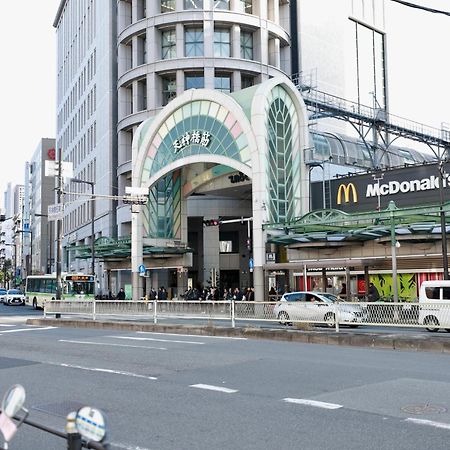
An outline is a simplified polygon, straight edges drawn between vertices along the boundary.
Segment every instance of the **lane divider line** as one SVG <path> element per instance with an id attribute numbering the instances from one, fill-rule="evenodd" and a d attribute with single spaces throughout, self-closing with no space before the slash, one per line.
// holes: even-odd
<path id="1" fill-rule="evenodd" d="M 171 340 L 164 339 L 150 338 L 133 337 L 123 336 L 107 336 L 108 338 L 121 339 L 129 340 L 146 341 L 164 342 L 173 343 L 189 344 L 196 345 L 204 345 L 204 342 L 193 341 Z"/>
<path id="2" fill-rule="evenodd" d="M 92 368 L 81 366 L 62 363 L 52 363 L 48 363 L 49 364 L 63 367 L 76 369 L 97 372 L 108 373 L 118 375 L 140 378 L 151 380 L 157 380 L 157 378 L 155 377 L 142 375 L 129 372 L 113 370 L 112 369 Z"/>
<path id="3" fill-rule="evenodd" d="M 193 384 L 195 385 L 190 385 L 190 387 L 220 392 L 231 394 L 232 393 L 236 393 L 240 391 L 236 390 L 218 386 L 203 384 Z"/>
<path id="4" fill-rule="evenodd" d="M 49 327 L 31 328 L 18 329 L 8 330 L 2 330 L 1 334 L 6 333 L 10 333 L 26 331 L 40 331 L 42 330 L 55 329 L 59 327 L 47 326 Z"/>
<path id="5" fill-rule="evenodd" d="M 332 409 L 330 410 L 338 409 L 343 407 L 343 405 L 336 404 L 323 402 L 319 401 L 305 399 L 289 398 L 284 398 L 283 401 L 290 403 L 306 405 L 325 409 Z"/>
<path id="6" fill-rule="evenodd" d="M 196 335 L 169 333 L 150 332 L 146 331 L 138 331 L 135 333 L 140 334 L 150 334 L 171 336 L 192 337 L 206 338 L 215 339 L 219 339 L 240 340 L 248 340 L 248 338 L 242 337 L 234 337 L 220 336 L 200 335 Z"/>
<path id="7" fill-rule="evenodd" d="M 167 348 L 159 347 L 146 346 L 132 345 L 123 344 L 105 343 L 101 343 L 89 341 L 85 341 L 69 340 L 60 339 L 59 342 L 69 343 L 82 344 L 90 345 L 109 346 L 120 347 L 133 348 L 148 349 L 163 350 L 167 350 Z"/>
<path id="8" fill-rule="evenodd" d="M 130 450 L 150 450 L 150 449 L 142 447 L 136 446 L 129 444 L 119 443 L 115 442 L 111 442 L 111 446 L 116 447 L 121 449 Z"/>
<path id="9" fill-rule="evenodd" d="M 413 418 L 408 418 L 404 420 L 407 422 L 416 423 L 416 424 L 429 426 L 437 428 L 450 430 L 450 424 L 447 423 L 437 422 L 429 420 Z"/>

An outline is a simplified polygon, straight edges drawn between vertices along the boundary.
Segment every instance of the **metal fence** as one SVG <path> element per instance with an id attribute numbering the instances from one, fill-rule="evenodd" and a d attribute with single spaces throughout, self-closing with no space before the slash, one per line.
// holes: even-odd
<path id="1" fill-rule="evenodd" d="M 108 300 L 78 301 L 57 300 L 45 302 L 44 317 L 51 315 L 77 315 L 95 319 L 105 316 L 111 317 L 150 320 L 157 324 L 159 319 L 175 318 L 179 319 L 218 320 L 229 321 L 234 328 L 238 321 L 272 322 L 287 325 L 303 324 L 324 325 L 339 331 L 340 326 L 356 327 L 365 325 L 389 327 L 420 327 L 434 331 L 440 328 L 450 331 L 450 301 L 415 303 L 349 303 L 345 302 L 333 303 L 295 302 L 282 301 L 278 302 L 210 301 L 176 301 L 172 300 L 162 301 L 112 301 Z"/>

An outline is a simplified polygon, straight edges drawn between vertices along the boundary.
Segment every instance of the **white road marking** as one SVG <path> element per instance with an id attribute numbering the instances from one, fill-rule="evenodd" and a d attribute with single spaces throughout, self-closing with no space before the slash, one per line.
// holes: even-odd
<path id="1" fill-rule="evenodd" d="M 320 408 L 329 409 L 338 409 L 343 407 L 342 405 L 317 401 L 305 399 L 288 398 L 284 398 L 283 401 L 290 403 L 307 405 Z"/>
<path id="2" fill-rule="evenodd" d="M 225 393 L 229 393 L 229 394 L 238 392 L 238 390 L 231 389 L 218 386 L 202 384 L 193 384 L 195 385 L 190 385 L 190 387 L 201 389 L 216 391 Z"/>
<path id="3" fill-rule="evenodd" d="M 111 442 L 111 446 L 127 450 L 151 450 L 146 448 L 132 445 L 130 444 L 119 443 L 115 442 Z"/>
<path id="4" fill-rule="evenodd" d="M 198 345 L 204 345 L 204 342 L 192 341 L 171 340 L 164 339 L 150 338 L 131 337 L 123 336 L 107 336 L 108 338 L 123 339 L 131 340 L 146 341 L 166 342 L 175 343 L 189 344 Z"/>
<path id="5" fill-rule="evenodd" d="M 16 325 L 13 324 L 0 324 L 0 327 L 12 327 Z"/>
<path id="6" fill-rule="evenodd" d="M 52 329 L 58 328 L 56 327 L 55 327 L 49 326 L 49 327 L 31 328 L 16 329 L 10 330 L 5 330 L 1 332 L 2 334 L 6 333 L 10 333 L 26 331 L 38 331 Z"/>
<path id="7" fill-rule="evenodd" d="M 77 369 L 89 371 L 108 373 L 119 375 L 141 378 L 152 380 L 157 380 L 157 378 L 155 377 L 147 376 L 133 373 L 129 372 L 112 370 L 113 369 L 92 368 L 75 365 L 68 364 L 62 363 L 46 363 L 49 364 L 56 365 L 58 366 Z"/>
<path id="8" fill-rule="evenodd" d="M 167 348 L 157 347 L 145 346 L 131 345 L 123 344 L 101 343 L 88 341 L 66 340 L 62 339 L 58 342 L 73 343 L 79 344 L 94 345 L 107 346 L 124 347 L 131 348 L 150 349 L 163 350 L 167 350 Z"/>
<path id="9" fill-rule="evenodd" d="M 169 333 L 149 332 L 143 331 L 139 331 L 135 333 L 142 334 L 149 334 L 162 335 L 171 336 L 192 337 L 206 338 L 217 339 L 221 339 L 240 340 L 248 340 L 248 338 L 240 337 L 215 336 L 203 335 L 195 335 L 183 334 Z"/>
<path id="10" fill-rule="evenodd" d="M 423 419 L 412 418 L 408 418 L 404 421 L 415 423 L 421 425 L 425 425 L 437 428 L 450 430 L 450 424 L 446 423 L 432 421 Z"/>

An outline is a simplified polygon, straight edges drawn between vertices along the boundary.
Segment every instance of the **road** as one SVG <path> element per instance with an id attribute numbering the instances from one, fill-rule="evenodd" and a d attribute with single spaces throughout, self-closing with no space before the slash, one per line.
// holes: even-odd
<path id="1" fill-rule="evenodd" d="M 0 316 L 0 384 L 4 392 L 13 383 L 22 383 L 27 391 L 26 405 L 30 410 L 30 419 L 63 429 L 65 415 L 71 410 L 87 404 L 103 409 L 108 415 L 112 448 L 133 450 L 270 449 L 409 449 L 447 449 L 450 438 L 450 384 L 448 375 L 449 357 L 443 354 L 406 352 L 257 340 L 89 329 L 53 328 L 24 325 L 20 315 L 28 313 L 26 308 L 11 307 L 7 315 Z M 11 449 L 65 449 L 63 440 L 24 426 L 11 444 Z"/>

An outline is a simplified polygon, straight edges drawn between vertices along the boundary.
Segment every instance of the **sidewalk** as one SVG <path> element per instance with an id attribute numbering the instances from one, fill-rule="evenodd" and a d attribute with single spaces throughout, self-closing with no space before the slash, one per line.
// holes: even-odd
<path id="1" fill-rule="evenodd" d="M 40 318 L 27 320 L 27 325 L 39 325 L 77 328 L 110 329 L 125 331 L 141 331 L 165 333 L 201 335 L 232 337 L 241 337 L 251 339 L 268 339 L 272 340 L 318 344 L 336 345 L 362 347 L 395 350 L 421 351 L 428 352 L 446 353 L 450 354 L 450 333 L 443 334 L 431 333 L 404 334 L 370 333 L 364 333 L 353 330 L 342 329 L 338 334 L 333 330 L 326 330 L 274 329 L 265 329 L 254 327 L 233 327 L 169 324 L 156 324 L 145 322 L 95 321 L 83 319 L 68 319 Z"/>

